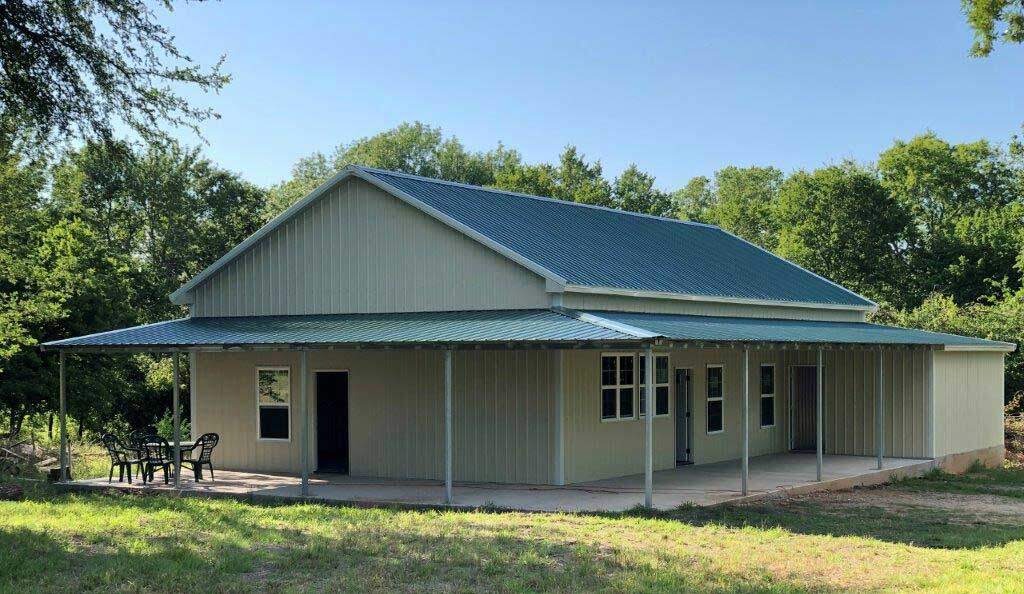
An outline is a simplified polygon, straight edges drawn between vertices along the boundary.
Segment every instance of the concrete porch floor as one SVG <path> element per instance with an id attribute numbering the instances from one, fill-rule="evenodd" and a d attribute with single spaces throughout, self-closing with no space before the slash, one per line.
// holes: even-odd
<path id="1" fill-rule="evenodd" d="M 933 468 L 933 460 L 886 458 L 883 471 L 877 471 L 875 458 L 867 457 L 828 455 L 824 457 L 823 482 L 816 482 L 815 455 L 808 453 L 784 453 L 750 458 L 749 494 L 745 499 L 740 492 L 740 460 L 710 464 L 685 466 L 654 472 L 654 504 L 657 509 L 671 509 L 684 504 L 714 505 L 782 493 L 799 493 L 882 483 L 894 476 L 915 476 Z M 579 511 L 616 512 L 626 510 L 643 503 L 643 474 L 570 485 L 566 487 L 483 483 L 456 483 L 454 488 L 455 508 L 473 508 L 488 506 L 528 511 Z M 371 505 L 376 504 L 433 507 L 444 507 L 444 487 L 438 481 L 365 478 L 326 474 L 310 477 L 310 500 L 342 504 Z M 303 500 L 298 476 L 216 470 L 216 481 L 195 482 L 188 473 L 183 474 L 181 486 L 184 495 L 240 498 L 254 500 Z M 137 481 L 131 485 L 101 478 L 74 481 L 66 485 L 73 489 L 91 490 L 113 488 L 126 490 L 173 491 L 173 485 L 165 486 L 158 472 L 156 485 L 143 486 Z"/>

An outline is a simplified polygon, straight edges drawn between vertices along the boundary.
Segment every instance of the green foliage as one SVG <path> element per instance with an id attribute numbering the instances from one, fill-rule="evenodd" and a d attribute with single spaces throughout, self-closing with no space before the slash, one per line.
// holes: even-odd
<path id="1" fill-rule="evenodd" d="M 155 422 L 154 426 L 157 431 L 157 435 L 166 439 L 173 444 L 174 433 L 173 428 L 173 412 L 169 408 L 166 413 Z M 179 421 L 180 424 L 179 429 L 182 440 L 188 440 L 191 433 L 190 422 L 186 411 L 183 407 L 179 411 L 180 416 Z"/>
<path id="2" fill-rule="evenodd" d="M 1024 43 L 1024 0 L 962 0 L 962 7 L 969 25 L 974 33 L 974 40 L 970 52 L 973 57 L 986 57 L 993 51 L 995 41 L 1001 40 L 1007 43 Z"/>
<path id="3" fill-rule="evenodd" d="M 903 239 L 907 247 L 908 262 L 915 275 L 910 280 L 911 301 L 918 300 L 933 292 L 949 293 L 959 303 L 968 303 L 998 293 L 996 284 L 1006 278 L 1014 287 L 1020 284 L 1020 271 L 1015 265 L 1021 251 L 1021 186 L 1024 174 L 1018 160 L 984 140 L 970 143 L 950 144 L 930 132 L 905 142 L 900 140 L 879 156 L 878 167 L 882 186 L 894 197 L 911 210 L 915 224 Z"/>
<path id="4" fill-rule="evenodd" d="M 655 177 L 640 171 L 636 164 L 631 164 L 622 174 L 614 180 L 613 187 L 614 205 L 618 208 L 629 211 L 664 217 L 671 216 L 673 208 L 672 198 L 669 194 L 654 187 Z"/>
<path id="5" fill-rule="evenodd" d="M 780 255 L 809 269 L 826 272 L 830 278 L 851 289 L 877 301 L 906 305 L 905 287 L 902 282 L 908 272 L 903 252 L 903 241 L 913 221 L 908 208 L 885 191 L 874 172 L 851 163 L 805 172 L 800 170 L 789 177 L 780 188 L 777 208 L 779 235 L 777 251 Z"/>
<path id="6" fill-rule="evenodd" d="M 173 34 L 157 22 L 153 7 L 143 0 L 69 0 L 55 3 L 30 0 L 4 0 L 0 9 L 0 115 L 16 115 L 59 138 L 73 135 L 110 140 L 115 121 L 120 121 L 147 140 L 168 140 L 161 126 L 184 127 L 199 133 L 198 124 L 217 115 L 209 109 L 193 107 L 177 89 L 184 87 L 205 91 L 217 91 L 230 79 L 220 72 L 221 62 L 208 70 L 197 65 L 176 46 Z M 169 11 L 172 7 L 171 0 L 160 3 Z"/>
<path id="7" fill-rule="evenodd" d="M 54 410 L 56 397 L 55 358 L 18 344 L 18 335 L 27 335 L 32 343 L 182 316 L 183 310 L 169 302 L 166 295 L 261 226 L 265 192 L 204 160 L 198 152 L 169 143 L 142 148 L 122 143 L 89 143 L 65 154 L 49 172 L 50 195 L 44 201 L 37 187 L 25 183 L 21 208 L 0 210 L 0 217 L 30 217 L 32 226 L 22 220 L 7 233 L 0 231 L 0 243 L 12 246 L 4 251 L 19 262 L 18 275 L 2 293 L 18 316 L 20 330 L 3 335 L 5 357 L 0 360 L 0 412 L 15 430 L 26 416 Z M 148 356 L 89 356 L 87 361 L 69 357 L 74 379 L 68 386 L 71 413 L 82 422 L 83 428 L 97 432 L 116 420 L 136 426 L 152 423 L 170 401 L 169 366 Z"/>
<path id="8" fill-rule="evenodd" d="M 694 178 L 685 187 L 673 194 L 681 218 L 714 224 L 741 237 L 772 251 L 777 247 L 779 228 L 776 212 L 778 193 L 784 178 L 781 171 L 773 167 L 742 167 L 728 166 L 716 172 L 712 181 L 705 177 Z"/>
<path id="9" fill-rule="evenodd" d="M 293 168 L 292 177 L 270 189 L 267 204 L 267 212 L 272 217 L 303 197 L 347 165 L 356 164 L 477 185 L 493 185 L 495 172 L 509 163 L 519 163 L 519 153 L 506 150 L 500 144 L 495 150 L 485 153 L 466 151 L 459 140 L 454 137 L 445 138 L 440 129 L 416 122 L 402 124 L 393 129 L 338 146 L 330 157 L 318 152 L 299 160 Z"/>
<path id="10" fill-rule="evenodd" d="M 873 321 L 906 327 L 1019 343 L 1024 335 L 1024 289 L 1019 288 L 1013 291 L 1008 290 L 999 297 L 964 305 L 959 304 L 949 295 L 935 294 L 926 299 L 920 306 L 913 309 L 897 310 L 882 307 L 873 317 Z M 1008 401 L 1016 393 L 1024 390 L 1024 354 L 1018 349 L 1006 355 L 1006 396 Z"/>

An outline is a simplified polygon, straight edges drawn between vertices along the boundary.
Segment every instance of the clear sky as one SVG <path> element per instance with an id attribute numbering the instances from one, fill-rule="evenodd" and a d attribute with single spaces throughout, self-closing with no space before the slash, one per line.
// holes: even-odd
<path id="1" fill-rule="evenodd" d="M 987 60 L 967 57 L 971 36 L 956 0 L 920 1 L 624 2 L 299 2 L 226 0 L 222 2 L 179 5 L 170 16 L 160 13 L 185 51 L 207 65 L 223 54 L 234 81 L 219 95 L 196 99 L 215 108 L 223 118 L 205 125 L 208 157 L 262 185 L 285 179 L 297 158 L 416 119 L 458 136 L 470 150 L 487 150 L 500 140 L 532 162 L 554 160 L 568 142 L 602 163 L 611 177 L 633 162 L 657 177 L 659 187 L 670 190 L 727 165 L 774 165 L 788 171 L 846 159 L 872 160 L 896 138 L 906 138 L 929 129 L 955 142 L 985 137 L 1002 143 L 1024 123 L 1024 46 L 1000 46 Z"/>

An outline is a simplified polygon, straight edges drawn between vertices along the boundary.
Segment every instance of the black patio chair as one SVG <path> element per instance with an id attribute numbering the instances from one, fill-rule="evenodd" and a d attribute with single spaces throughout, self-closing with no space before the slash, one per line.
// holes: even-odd
<path id="1" fill-rule="evenodd" d="M 210 471 L 211 480 L 215 480 L 212 463 L 212 453 L 214 449 L 219 442 L 219 435 L 216 433 L 207 433 L 202 435 L 196 440 L 194 445 L 190 450 L 182 452 L 182 458 L 181 462 L 182 466 L 191 466 L 196 481 L 202 480 L 202 470 L 203 466 L 208 466 Z"/>
<path id="2" fill-rule="evenodd" d="M 158 432 L 154 426 L 148 426 L 135 430 L 130 433 L 126 441 L 127 448 L 132 451 L 137 459 L 141 460 L 146 457 L 146 450 L 144 446 L 152 436 L 158 435 Z M 136 470 L 136 477 L 143 472 L 143 464 L 138 464 Z"/>
<path id="3" fill-rule="evenodd" d="M 173 463 L 169 444 L 167 440 L 157 435 L 151 435 L 141 439 L 141 445 L 144 455 L 141 460 L 143 467 L 143 482 L 154 481 L 155 470 L 159 468 L 163 470 L 164 483 L 168 485 L 169 479 L 169 470 Z"/>
<path id="4" fill-rule="evenodd" d="M 132 468 L 141 462 L 135 451 L 127 447 L 115 436 L 109 433 L 101 436 L 101 441 L 110 457 L 111 465 L 107 483 L 112 482 L 113 471 L 115 467 L 119 469 L 119 482 L 123 482 L 126 476 L 129 484 L 132 484 Z"/>

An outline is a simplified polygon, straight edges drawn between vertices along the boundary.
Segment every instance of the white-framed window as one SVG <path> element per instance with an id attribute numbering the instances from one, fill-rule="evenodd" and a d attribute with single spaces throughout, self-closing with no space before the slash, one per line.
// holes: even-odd
<path id="1" fill-rule="evenodd" d="M 290 398 L 291 394 L 290 373 L 290 367 L 256 367 L 256 396 L 257 408 L 258 440 L 277 440 L 286 441 L 290 439 Z"/>
<path id="2" fill-rule="evenodd" d="M 635 353 L 603 353 L 601 357 L 601 421 L 610 421 L 634 418 L 635 370 Z"/>
<path id="3" fill-rule="evenodd" d="M 669 416 L 669 356 L 665 354 L 655 354 L 655 380 L 654 384 L 655 396 L 655 417 Z M 646 413 L 646 396 L 647 392 L 646 365 L 646 355 L 639 354 L 639 413 L 642 418 Z"/>
<path id="4" fill-rule="evenodd" d="M 775 427 L 775 368 L 774 364 L 760 364 L 760 426 L 763 428 Z"/>
<path id="5" fill-rule="evenodd" d="M 724 429 L 724 365 L 719 364 L 707 365 L 706 372 L 706 404 L 707 408 L 706 423 L 706 430 L 708 434 L 721 433 Z"/>

